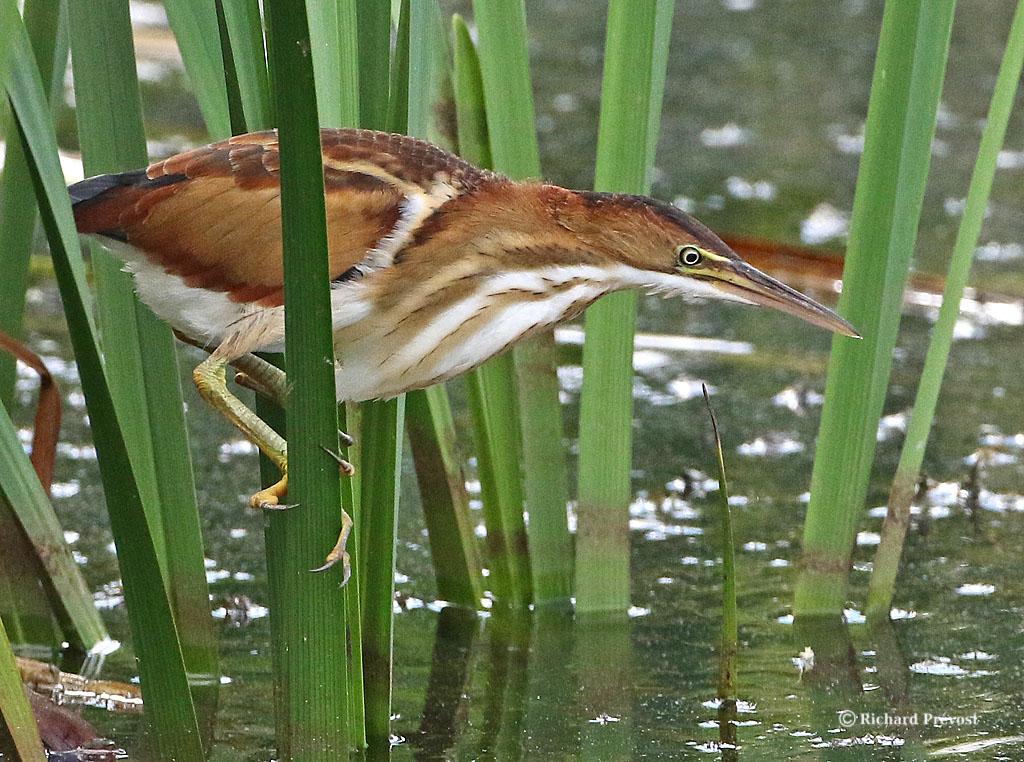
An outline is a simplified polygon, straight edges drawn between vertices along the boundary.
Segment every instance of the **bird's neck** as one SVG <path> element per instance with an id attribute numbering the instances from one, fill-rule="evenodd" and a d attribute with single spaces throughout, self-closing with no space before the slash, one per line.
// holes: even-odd
<path id="1" fill-rule="evenodd" d="M 411 243 L 395 255 L 395 266 L 374 274 L 372 289 L 381 305 L 415 302 L 414 294 L 434 294 L 429 301 L 450 301 L 470 292 L 493 294 L 508 291 L 511 298 L 536 299 L 549 292 L 561 293 L 574 284 L 589 283 L 589 288 L 576 290 L 587 304 L 597 294 L 628 288 L 649 286 L 633 252 L 641 244 L 612 200 L 606 201 L 604 194 L 583 193 L 538 183 L 517 183 L 499 179 L 470 195 L 452 199 L 411 235 Z"/>

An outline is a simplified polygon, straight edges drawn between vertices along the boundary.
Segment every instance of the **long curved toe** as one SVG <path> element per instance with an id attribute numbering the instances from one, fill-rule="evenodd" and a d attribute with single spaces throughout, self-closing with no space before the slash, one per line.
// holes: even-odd
<path id="1" fill-rule="evenodd" d="M 258 492 L 251 497 L 249 501 L 250 506 L 256 509 L 265 510 L 285 510 L 290 508 L 297 507 L 293 504 L 286 504 L 281 501 L 286 497 L 288 489 L 288 477 L 286 473 L 278 482 Z"/>

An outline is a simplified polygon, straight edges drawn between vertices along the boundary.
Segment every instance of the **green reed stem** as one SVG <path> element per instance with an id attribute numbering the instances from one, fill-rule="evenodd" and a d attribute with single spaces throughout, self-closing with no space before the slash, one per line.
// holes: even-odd
<path id="1" fill-rule="evenodd" d="M 474 441 L 481 487 L 481 498 L 486 529 L 487 564 L 489 571 L 486 586 L 502 605 L 518 609 L 528 606 L 530 601 L 529 570 L 526 530 L 521 507 L 523 503 L 522 484 L 517 464 L 502 456 L 509 451 L 517 452 L 522 448 L 516 416 L 516 393 L 513 361 L 511 355 L 504 355 L 488 362 L 467 376 L 468 401 L 473 420 Z"/>
<path id="2" fill-rule="evenodd" d="M 5 276 L 0 279 L 0 330 L 17 339 L 22 337 L 22 322 L 28 278 L 29 262 L 37 219 L 37 210 L 24 148 L 17 139 L 17 128 L 12 114 L 5 119 L 2 135 L 6 135 L 6 156 L 0 183 L 0 267 Z M 51 108 L 55 107 L 54 93 L 63 93 L 63 76 L 68 56 L 67 9 L 53 0 L 26 0 L 23 13 L 24 24 L 32 44 L 34 55 L 42 80 L 47 84 Z M 11 405 L 16 374 L 14 357 L 2 354 L 0 358 L 0 404 Z"/>
<path id="3" fill-rule="evenodd" d="M 356 19 L 358 32 L 360 61 L 359 72 L 359 104 L 360 126 L 371 129 L 385 129 L 387 125 L 388 101 L 388 74 L 390 67 L 391 29 L 391 0 L 363 0 L 356 6 Z"/>
<path id="4" fill-rule="evenodd" d="M 396 531 L 406 399 L 404 395 L 392 401 L 363 403 L 363 448 L 364 468 L 362 502 L 366 558 L 374 558 L 374 564 L 366 566 L 366 588 L 364 594 L 364 660 L 366 676 L 367 736 L 369 744 L 386 747 L 389 742 L 391 705 L 391 674 L 393 659 L 393 607 Z M 435 69 L 435 50 L 440 45 L 438 9 L 435 2 L 406 2 L 401 5 L 397 44 L 391 69 L 389 113 L 389 130 L 422 137 L 429 131 L 433 113 L 432 83 L 438 73 Z"/>
<path id="5" fill-rule="evenodd" d="M 446 388 L 440 385 L 408 394 L 406 405 L 406 430 L 411 444 L 433 561 L 438 597 L 463 608 L 479 608 L 483 590 L 481 567 L 463 472 L 456 453 L 456 430 Z"/>
<path id="6" fill-rule="evenodd" d="M 55 268 L 86 400 L 110 515 L 112 533 L 119 544 L 118 556 L 143 692 L 152 733 L 148 736 L 161 754 L 181 760 L 203 760 L 201 740 L 190 693 L 175 621 L 168 598 L 156 592 L 166 589 L 134 471 L 104 373 L 94 329 L 81 252 L 58 157 L 53 125 L 45 102 L 43 84 L 31 56 L 28 40 L 12 0 L 0 0 L 0 26 L 15 32 L 18 55 L 13 59 L 14 67 L 8 90 L 22 137 L 30 149 L 30 169 Z"/>
<path id="7" fill-rule="evenodd" d="M 324 191 L 315 84 L 305 3 L 299 1 L 269 3 L 271 75 L 279 131 L 286 314 L 286 365 L 291 387 L 288 400 L 289 499 L 302 508 L 272 514 L 267 533 L 269 581 L 277 588 L 273 615 L 279 752 L 284 760 L 346 759 L 349 749 L 346 636 L 346 612 L 340 564 L 322 574 L 308 571 L 321 563 L 340 527 L 341 490 L 337 464 L 331 456 L 339 448 Z"/>
<path id="8" fill-rule="evenodd" d="M 513 363 L 510 355 L 504 355 L 467 374 L 467 388 L 472 419 L 484 517 L 487 528 L 486 549 L 490 574 L 486 584 L 499 601 L 518 608 L 529 604 L 529 590 L 522 584 L 528 580 L 528 572 L 523 568 L 513 572 L 513 565 L 521 566 L 527 559 L 525 553 L 515 551 L 517 547 L 525 548 L 525 525 L 522 519 L 522 485 L 519 459 L 509 456 L 521 451 Z M 454 59 L 454 79 L 459 152 L 467 160 L 484 167 L 492 166 L 484 98 L 484 86 L 477 52 L 464 20 L 458 15 L 452 20 L 455 34 Z"/>
<path id="9" fill-rule="evenodd" d="M 309 24 L 313 64 L 316 82 L 317 100 L 321 126 L 329 127 L 354 126 L 359 122 L 359 100 L 352 95 L 358 93 L 358 64 L 356 14 L 356 3 L 349 0 L 330 0 L 326 2 L 307 3 L 307 11 L 310 15 Z"/>
<path id="10" fill-rule="evenodd" d="M 524 556 L 515 566 L 530 573 L 531 598 L 538 606 L 567 604 L 571 592 L 572 558 L 566 511 L 568 491 L 561 410 L 558 395 L 553 333 L 548 333 L 516 346 L 514 354 L 521 450 L 494 453 L 491 459 L 507 459 L 504 467 L 511 475 L 521 469 L 525 508 L 532 520 L 527 528 L 530 543 L 528 559 L 526 545 L 512 544 L 508 549 L 511 558 Z M 539 178 L 540 169 L 530 75 L 525 7 L 523 0 L 496 3 L 476 0 L 473 5 L 479 33 L 479 56 L 485 96 L 493 168 L 515 179 Z M 504 400 L 491 393 L 485 396 L 495 404 L 506 404 Z M 488 417 L 495 421 L 503 420 L 492 410 Z M 510 516 L 509 525 L 519 523 Z"/>
<path id="11" fill-rule="evenodd" d="M 223 26 L 221 30 L 221 44 L 225 75 L 229 67 L 226 62 L 230 61 L 244 118 L 239 124 L 245 124 L 249 130 L 265 129 L 272 124 L 272 100 L 266 63 L 262 21 L 258 0 L 217 0 L 219 9 L 223 10 Z M 232 122 L 237 121 L 232 113 Z M 229 90 L 233 87 L 226 82 Z"/>
<path id="12" fill-rule="evenodd" d="M 579 444 L 579 507 L 577 540 L 576 603 L 579 612 L 625 610 L 629 605 L 629 553 L 628 506 L 630 498 L 633 350 L 637 297 L 632 291 L 609 296 L 587 310 L 585 322 L 587 336 L 583 356 L 584 380 L 581 398 Z M 672 0 L 610 1 L 609 6 L 595 189 L 646 194 L 657 140 L 672 13 Z"/>
<path id="13" fill-rule="evenodd" d="M 97 248 L 93 254 L 101 332 L 111 390 L 125 417 L 134 424 L 126 431 L 131 454 L 138 464 L 137 474 L 146 476 L 143 488 L 153 490 L 150 525 L 157 528 L 165 546 L 174 547 L 174 553 L 163 552 L 167 586 L 173 604 L 188 672 L 203 676 L 206 685 L 216 684 L 218 651 L 205 574 L 204 555 L 173 336 L 169 327 L 138 302 L 131 279 L 123 270 L 123 263 Z M 146 165 L 147 161 L 127 2 L 104 0 L 102 8 L 75 0 L 70 4 L 79 139 L 87 174 L 126 170 Z"/>
<path id="14" fill-rule="evenodd" d="M 393 612 L 396 532 L 401 464 L 402 433 L 404 426 L 404 398 L 382 402 L 363 403 L 362 408 L 361 433 L 362 470 L 360 528 L 363 627 L 362 638 L 367 743 L 387 746 L 390 732 L 392 663 L 393 659 Z"/>
<path id="15" fill-rule="evenodd" d="M 0 83 L 6 87 L 9 81 L 13 66 L 11 65 L 17 32 L 13 25 L 8 26 L 0 26 Z M 18 16 L 18 23 L 23 23 L 20 14 Z M 14 6 L 16 12 L 18 6 Z M 7 9 L 3 9 L 6 15 Z"/>
<path id="16" fill-rule="evenodd" d="M 68 617 L 68 610 L 99 622 L 87 590 L 77 568 L 71 573 L 79 577 L 79 593 L 61 602 L 60 583 L 48 580 L 39 563 L 46 565 L 47 557 L 38 553 L 37 548 L 59 548 L 57 564 L 70 560 L 61 529 L 44 493 L 42 502 L 0 499 L 0 520 L 9 539 L 5 554 L 10 562 L 0 606 L 10 632 L 18 641 L 49 642 L 55 635 L 52 618 L 55 614 L 65 632 L 61 635 L 78 649 L 94 642 L 93 627 L 83 623 L 81 633 Z M 19 138 L 13 113 L 5 117 L 6 158 L 0 183 L 0 307 L 0 330 L 16 340 L 23 337 L 22 325 L 31 254 L 38 216 L 25 149 Z M 53 97 L 55 92 L 63 92 L 63 78 L 68 52 L 66 7 L 51 0 L 28 0 L 24 7 L 24 24 L 31 40 L 34 56 L 43 81 L 49 83 L 48 93 L 52 111 L 62 99 Z M 5 352 L 0 355 L 0 405 L 10 409 L 14 398 L 17 360 Z M 30 542 L 28 525 L 41 521 L 49 529 Z M 38 597 L 40 579 L 47 590 L 46 601 Z M 25 533 L 14 525 L 17 521 L 27 528 Z M 39 484 L 30 467 L 27 474 Z M 101 623 L 99 630 L 106 637 Z"/>
<path id="17" fill-rule="evenodd" d="M 24 688 L 7 633 L 1 620 L 0 622 L 0 721 L 14 747 L 15 755 L 15 762 L 45 762 L 47 755 L 43 747 L 36 722 Z"/>
<path id="18" fill-rule="evenodd" d="M 474 609 L 479 606 L 483 590 L 481 569 L 463 473 L 455 451 L 456 437 L 454 422 L 447 390 L 443 384 L 409 393 L 406 402 L 406 424 L 425 518 L 428 530 L 438 595 L 442 599 L 460 606 Z M 413 25 L 411 31 L 429 35 L 429 44 L 413 44 L 418 56 L 410 68 L 428 71 L 426 95 L 410 100 L 409 124 L 419 125 L 421 129 L 414 132 L 420 137 L 435 136 L 437 101 L 449 81 L 448 56 L 439 9 L 435 2 L 425 5 L 426 17 L 422 26 Z"/>
<path id="19" fill-rule="evenodd" d="M 223 68 L 226 98 L 232 135 L 245 132 L 245 114 L 239 81 L 232 50 L 231 36 L 224 10 L 224 0 L 214 0 Z M 237 13 L 233 18 L 236 25 L 239 23 Z"/>
<path id="20" fill-rule="evenodd" d="M 462 16 L 455 14 L 452 21 L 454 43 L 453 60 L 453 73 L 458 143 L 458 153 L 469 162 L 482 167 L 493 167 L 493 161 L 491 156 L 482 76 L 478 54 L 467 25 Z"/>
<path id="21" fill-rule="evenodd" d="M 354 126 L 362 124 L 361 109 L 360 72 L 369 65 L 368 61 L 375 55 L 368 50 L 368 43 L 359 41 L 359 17 L 363 12 L 362 3 L 351 0 L 339 0 L 338 52 L 341 57 L 339 80 L 333 86 L 341 99 L 339 123 L 343 126 Z M 345 598 L 348 624 L 349 682 L 349 725 L 350 743 L 353 748 L 364 748 L 367 744 L 367 725 L 365 675 L 363 655 L 364 633 L 363 628 L 364 618 L 362 612 L 365 575 L 350 581 Z M 342 487 L 342 504 L 354 521 L 361 512 L 361 479 L 343 481 Z M 350 536 L 350 554 L 354 569 L 361 565 L 361 533 L 355 530 Z M 381 88 L 386 94 L 388 77 L 387 58 L 390 51 L 390 35 L 384 46 L 384 68 L 380 75 Z M 349 419 L 344 405 L 339 405 L 339 420 L 345 421 Z M 354 450 L 355 462 L 362 468 L 362 457 L 357 446 Z M 352 417 L 360 429 L 361 423 L 356 415 Z M 400 449 L 394 456 L 400 465 Z"/>
<path id="22" fill-rule="evenodd" d="M 214 5 L 206 0 L 167 0 L 164 4 L 169 24 L 181 51 L 185 68 L 211 135 L 215 137 L 225 137 L 229 118 L 220 35 Z"/>
<path id="23" fill-rule="evenodd" d="M 367 745 L 364 677 L 362 595 L 363 576 L 354 573 L 345 590 L 345 601 L 348 630 L 348 689 L 350 746 L 359 750 Z M 352 519 L 355 527 L 361 526 L 360 497 L 361 479 L 357 476 L 342 480 L 341 487 L 342 506 Z M 357 403 L 350 406 L 343 403 L 338 405 L 339 424 L 341 429 L 358 440 L 360 436 L 360 418 Z M 354 529 L 349 536 L 348 549 L 353 570 L 358 569 L 362 562 L 360 532 Z M 357 472 L 362 468 L 359 444 L 348 449 L 347 456 Z"/>
<path id="24" fill-rule="evenodd" d="M 838 612 L 845 598 L 846 572 L 875 447 L 877 422 L 882 408 L 901 311 L 902 295 L 914 246 L 935 127 L 935 115 L 945 68 L 954 2 L 888 4 L 884 18 L 866 130 L 866 144 L 855 200 L 840 309 L 865 334 L 863 342 L 834 338 L 804 540 L 804 570 L 797 584 L 796 614 Z"/>
<path id="25" fill-rule="evenodd" d="M 929 165 L 937 110 L 948 52 L 955 0 L 912 0 L 886 3 L 865 130 L 866 139 L 855 196 L 839 311 L 865 336 L 862 341 L 836 336 L 833 341 L 804 535 L 803 570 L 797 581 L 794 609 L 796 616 L 839 613 L 845 603 L 847 574 L 858 521 L 862 513 L 901 312 L 902 299 L 914 247 Z"/>
<path id="26" fill-rule="evenodd" d="M 941 306 L 923 368 L 920 382 L 899 463 L 890 491 L 887 515 L 882 527 L 882 539 L 875 553 L 868 598 L 868 615 L 875 619 L 888 617 L 904 539 L 910 516 L 910 509 L 952 343 L 961 300 L 977 245 L 997 165 L 997 158 L 1003 143 L 1024 64 L 1024 2 L 1019 2 L 1000 67 L 950 264 Z"/>
<path id="27" fill-rule="evenodd" d="M 17 436 L 17 431 L 6 410 L 0 405 L 0 494 L 15 509 L 19 526 L 46 572 L 44 589 L 66 639 L 84 654 L 107 637 L 106 629 L 95 606 L 92 595 L 64 539 L 62 529 L 54 513 L 53 508 Z M 14 555 L 8 547 L 4 553 L 9 559 Z M 38 595 L 38 587 L 33 596 Z"/>
<path id="28" fill-rule="evenodd" d="M 399 6 L 399 13 L 394 54 L 391 61 L 389 76 L 389 90 L 385 130 L 394 133 L 405 133 L 408 128 L 409 108 L 409 89 L 408 85 L 410 61 L 411 9 L 410 0 L 402 0 Z"/>
<path id="29" fill-rule="evenodd" d="M 397 518 L 400 485 L 402 433 L 404 422 L 405 398 L 401 396 L 393 400 L 364 402 L 360 406 L 360 516 L 358 528 L 362 558 L 359 569 L 361 576 L 362 649 L 367 743 L 380 749 L 389 746 L 393 655 L 393 607 Z M 407 128 L 409 112 L 410 43 L 410 2 L 402 0 L 396 46 L 390 69 L 387 130 L 403 133 Z"/>

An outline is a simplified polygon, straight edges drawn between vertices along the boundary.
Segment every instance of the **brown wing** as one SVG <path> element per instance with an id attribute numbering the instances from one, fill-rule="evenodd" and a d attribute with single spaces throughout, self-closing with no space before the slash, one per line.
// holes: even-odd
<path id="1" fill-rule="evenodd" d="M 76 224 L 81 232 L 100 234 L 126 242 L 192 286 L 227 292 L 234 301 L 277 305 L 283 303 L 283 270 L 280 226 L 279 157 L 276 131 L 241 135 L 155 163 L 144 171 L 90 178 L 68 189 L 75 203 Z M 405 198 L 428 194 L 438 181 L 460 195 L 495 177 L 428 143 L 408 137 L 355 129 L 321 129 L 331 278 L 344 278 L 398 226 Z"/>

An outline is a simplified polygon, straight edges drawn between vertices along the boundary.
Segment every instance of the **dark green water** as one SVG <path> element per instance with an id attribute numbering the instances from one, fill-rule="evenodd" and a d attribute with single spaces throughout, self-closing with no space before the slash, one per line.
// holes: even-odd
<path id="1" fill-rule="evenodd" d="M 729 343 L 680 352 L 669 339 L 649 339 L 636 357 L 635 502 L 632 508 L 633 615 L 615 623 L 539 617 L 526 626 L 436 609 L 430 560 L 411 469 L 406 469 L 398 561 L 401 610 L 395 621 L 394 760 L 662 760 L 719 758 L 714 659 L 720 589 L 713 516 L 703 495 L 679 493 L 685 474 L 700 484 L 715 467 L 699 381 L 712 386 L 734 501 L 740 611 L 738 753 L 744 759 L 920 759 L 943 749 L 953 759 L 1024 759 L 1024 722 L 1020 718 L 1023 590 L 1018 576 L 1024 527 L 1024 362 L 1019 298 L 1024 294 L 1024 123 L 1012 121 L 973 282 L 990 297 L 963 319 L 924 465 L 934 485 L 911 532 L 891 629 L 870 633 L 860 617 L 880 516 L 866 509 L 849 590 L 847 621 L 819 631 L 793 625 L 789 618 L 829 337 L 788 317 L 735 307 L 647 299 L 639 323 L 645 334 L 722 339 Z M 680 0 L 676 14 L 654 194 L 683 204 L 716 229 L 839 248 L 852 200 L 881 3 L 867 0 Z M 940 274 L 950 250 L 1013 4 L 991 0 L 961 0 L 916 261 L 921 272 Z M 592 179 L 604 20 L 601 2 L 528 2 L 543 166 L 549 180 L 584 188 Z M 261 518 L 243 507 L 256 486 L 255 457 L 228 426 L 210 414 L 186 384 L 212 591 L 221 603 L 242 596 L 256 606 L 267 604 Z M 68 396 L 56 504 L 94 590 L 118 579 L 95 466 L 76 381 L 62 336 L 53 285 L 41 282 L 33 292 L 30 343 L 65 366 L 62 388 Z M 263 760 L 273 757 L 268 619 L 259 616 L 223 629 L 225 684 L 216 720 L 217 758 Z M 867 508 L 883 504 L 926 347 L 935 306 L 909 305 L 904 319 Z M 144 91 L 154 137 L 180 148 L 179 134 L 198 137 L 178 74 L 161 69 Z M 135 720 L 86 709 L 86 718 L 129 750 L 137 748 Z M 569 348 L 562 372 L 570 448 L 576 425 L 579 373 Z M 108 658 L 103 677 L 128 680 L 135 672 L 128 647 Z M 984 454 L 977 509 L 965 510 L 965 483 L 980 449 Z M 125 613 L 117 604 L 105 612 L 114 637 L 127 641 Z M 816 667 L 802 677 L 793 661 L 808 645 L 815 651 Z M 183 350 L 183 379 L 197 359 Z"/>

